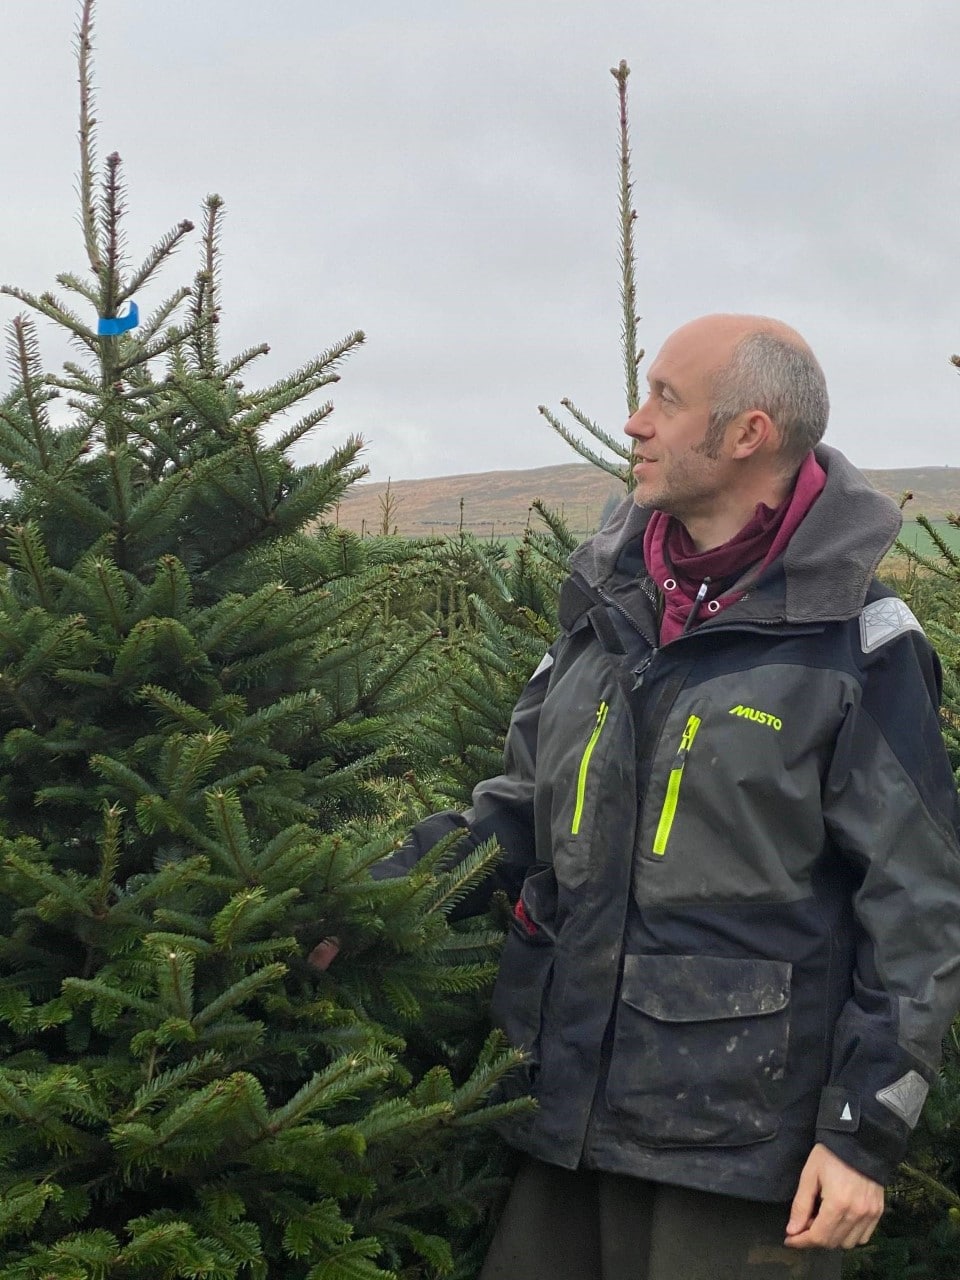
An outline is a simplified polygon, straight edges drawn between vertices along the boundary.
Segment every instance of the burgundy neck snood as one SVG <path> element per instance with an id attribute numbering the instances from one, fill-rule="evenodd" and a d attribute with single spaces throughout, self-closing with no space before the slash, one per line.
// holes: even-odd
<path id="1" fill-rule="evenodd" d="M 644 556 L 647 569 L 661 591 L 664 603 L 660 634 L 661 646 L 677 638 L 684 630 L 697 601 L 698 592 L 706 579 L 711 580 L 691 626 L 739 600 L 745 592 L 729 589 L 754 565 L 757 576 L 781 554 L 826 484 L 826 474 L 811 452 L 801 465 L 792 492 L 776 510 L 759 503 L 751 520 L 728 542 L 704 552 L 698 552 L 682 523 L 663 512 L 654 511 L 644 533 Z"/>

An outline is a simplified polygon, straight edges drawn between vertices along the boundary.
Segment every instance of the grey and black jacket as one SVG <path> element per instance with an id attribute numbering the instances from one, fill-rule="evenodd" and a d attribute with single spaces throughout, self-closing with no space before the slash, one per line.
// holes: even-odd
<path id="1" fill-rule="evenodd" d="M 938 727 L 939 665 L 913 614 L 873 576 L 899 528 L 899 513 L 834 449 L 820 448 L 828 482 L 782 557 L 736 604 L 659 649 L 656 593 L 643 565 L 642 538 L 649 512 L 627 500 L 604 529 L 575 552 L 561 602 L 562 632 L 514 708 L 502 774 L 477 786 L 467 815 L 436 815 L 420 826 L 391 869 L 398 873 L 451 826 L 466 823 L 469 842 L 495 834 L 507 852 L 498 879 L 518 902 L 493 999 L 494 1018 L 529 1055 L 529 1070 L 515 1090 L 533 1092 L 540 1106 L 506 1133 L 511 1144 L 549 1163 L 606 1170 L 761 1200 L 789 1200 L 814 1140 L 875 1180 L 884 1181 L 901 1157 L 938 1065 L 941 1038 L 960 1000 L 960 881 L 956 790 Z"/>

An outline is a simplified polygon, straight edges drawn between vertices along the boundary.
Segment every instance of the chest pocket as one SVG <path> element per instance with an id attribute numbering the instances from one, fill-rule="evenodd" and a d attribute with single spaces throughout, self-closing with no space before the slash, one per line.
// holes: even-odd
<path id="1" fill-rule="evenodd" d="M 701 724 L 701 717 L 692 713 L 688 719 L 674 760 L 668 777 L 666 790 L 657 825 L 652 848 L 653 854 L 660 857 L 665 855 L 676 815 L 684 773 L 696 736 Z"/>
<path id="2" fill-rule="evenodd" d="M 609 710 L 609 705 L 605 700 L 601 700 L 597 709 L 595 726 L 584 748 L 578 769 L 574 808 L 571 824 L 571 835 L 578 837 L 583 820 L 592 757 L 601 736 Z"/>
<path id="3" fill-rule="evenodd" d="M 597 810 L 608 764 L 608 751 L 612 730 L 610 704 L 602 697 L 594 707 L 592 717 L 582 716 L 577 731 L 568 730 L 564 765 L 555 775 L 552 820 L 555 870 L 558 880 L 569 889 L 577 888 L 590 874 L 596 834 Z"/>

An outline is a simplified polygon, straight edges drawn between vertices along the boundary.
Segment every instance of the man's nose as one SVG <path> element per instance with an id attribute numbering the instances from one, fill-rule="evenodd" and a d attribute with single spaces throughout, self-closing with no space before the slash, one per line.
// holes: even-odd
<path id="1" fill-rule="evenodd" d="M 650 398 L 648 397 L 635 411 L 630 417 L 624 427 L 624 433 L 633 438 L 647 438 L 651 431 L 651 425 L 649 415 Z"/>

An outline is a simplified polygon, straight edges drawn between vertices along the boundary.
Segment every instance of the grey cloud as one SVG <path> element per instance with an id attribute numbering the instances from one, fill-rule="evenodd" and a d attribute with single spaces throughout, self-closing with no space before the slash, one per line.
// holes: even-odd
<path id="1" fill-rule="evenodd" d="M 370 338 L 343 371 L 334 419 L 309 447 L 322 454 L 339 431 L 362 430 L 375 474 L 396 477 L 573 460 L 541 422 L 535 405 L 568 395 L 614 431 L 624 416 L 618 340 L 615 89 L 607 69 L 623 56 L 630 60 L 641 338 L 650 349 L 688 316 L 715 308 L 780 313 L 807 333 L 828 370 L 834 402 L 832 437 L 864 466 L 960 462 L 960 391 L 947 358 L 960 344 L 957 297 L 960 94 L 960 11 L 953 0 L 880 7 L 866 0 L 775 5 L 763 0 L 673 4 L 513 0 L 357 4 L 171 0 L 155 7 L 100 0 L 97 60 L 102 154 L 117 147 L 128 165 L 132 257 L 215 188 L 227 199 L 224 339 L 229 347 L 271 341 L 261 376 L 274 377 L 356 326 Z M 58 270 L 83 264 L 70 185 L 74 169 L 75 87 L 70 51 L 74 6 L 66 0 L 37 0 L 0 21 L 8 72 L 0 89 L 3 118 L 30 121 L 0 138 L 7 218 L 0 230 L 0 278 L 42 289 Z M 189 251 L 167 272 L 170 285 L 194 269 Z"/>

